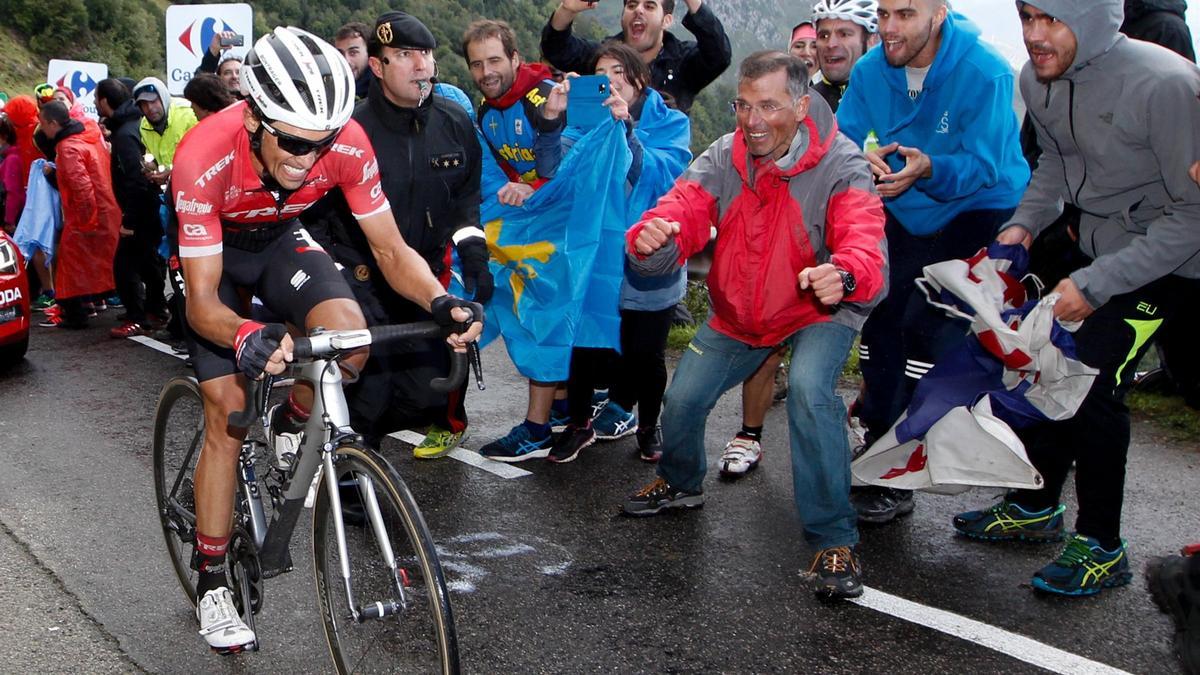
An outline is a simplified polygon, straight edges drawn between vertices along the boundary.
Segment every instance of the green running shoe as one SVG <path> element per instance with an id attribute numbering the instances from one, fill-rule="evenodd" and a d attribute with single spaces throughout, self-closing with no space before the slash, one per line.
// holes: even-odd
<path id="1" fill-rule="evenodd" d="M 458 446 L 462 440 L 466 430 L 455 432 L 444 429 L 436 425 L 430 425 L 426 435 L 420 444 L 414 447 L 413 454 L 415 459 L 432 459 L 442 457 Z"/>
<path id="2" fill-rule="evenodd" d="M 1061 504 L 1054 508 L 1048 508 L 1041 511 L 1031 512 L 1012 502 L 1003 500 L 986 510 L 964 512 L 954 517 L 953 525 L 958 532 L 968 537 L 991 541 L 1009 541 L 1020 540 L 1034 542 L 1053 542 L 1063 540 L 1063 513 L 1066 507 Z"/>
<path id="3" fill-rule="evenodd" d="M 1032 584 L 1036 590 L 1062 595 L 1077 597 L 1094 595 L 1106 588 L 1122 586 L 1131 582 L 1132 575 L 1124 540 L 1114 551 L 1103 550 L 1096 539 L 1075 533 L 1068 541 L 1059 558 L 1034 574 Z"/>

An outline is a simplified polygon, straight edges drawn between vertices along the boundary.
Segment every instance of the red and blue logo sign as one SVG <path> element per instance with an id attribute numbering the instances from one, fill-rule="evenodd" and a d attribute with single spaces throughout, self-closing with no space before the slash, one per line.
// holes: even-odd
<path id="1" fill-rule="evenodd" d="M 75 71 L 64 75 L 56 82 L 56 86 L 60 86 L 69 89 L 77 100 L 84 98 L 93 92 L 96 88 L 98 83 L 93 77 L 86 73 L 81 71 Z"/>
<path id="2" fill-rule="evenodd" d="M 192 22 L 178 37 L 179 42 L 195 56 L 200 56 L 210 43 L 214 35 L 220 32 L 235 30 L 225 21 L 214 17 L 207 17 L 202 20 L 198 19 Z"/>

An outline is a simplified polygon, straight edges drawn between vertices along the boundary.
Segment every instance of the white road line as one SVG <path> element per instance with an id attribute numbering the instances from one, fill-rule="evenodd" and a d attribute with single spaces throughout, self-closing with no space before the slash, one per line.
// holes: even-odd
<path id="1" fill-rule="evenodd" d="M 142 344 L 162 353 L 175 357 L 181 360 L 186 360 L 188 357 L 186 353 L 180 354 L 175 352 L 171 346 L 167 344 L 149 337 L 143 336 L 131 336 L 127 339 Z"/>
<path id="2" fill-rule="evenodd" d="M 488 459 L 475 452 L 460 446 L 450 451 L 447 456 L 506 479 L 513 479 L 532 475 L 532 473 L 509 464 Z M 392 437 L 415 446 L 423 440 L 424 436 L 408 430 L 388 434 Z"/>
<path id="3" fill-rule="evenodd" d="M 861 606 L 977 644 L 1053 672 L 1065 674 L 1129 674 L 1121 670 L 1042 643 L 1024 636 L 943 610 L 926 606 L 866 586 L 863 596 L 850 601 Z"/>

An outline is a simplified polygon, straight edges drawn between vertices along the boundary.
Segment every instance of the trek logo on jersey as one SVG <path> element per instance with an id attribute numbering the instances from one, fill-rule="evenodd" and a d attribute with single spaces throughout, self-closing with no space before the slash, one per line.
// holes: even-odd
<path id="1" fill-rule="evenodd" d="M 185 236 L 189 238 L 196 238 L 200 239 L 205 238 L 208 236 L 207 228 L 201 224 L 186 223 L 181 225 L 181 228 Z"/>
<path id="2" fill-rule="evenodd" d="M 508 144 L 504 144 L 497 152 L 501 158 L 510 162 L 524 161 L 525 162 L 531 162 L 535 159 L 533 151 L 529 148 L 513 147 Z"/>
<path id="3" fill-rule="evenodd" d="M 361 159 L 365 153 L 364 149 L 354 146 L 342 143 L 334 143 L 329 147 L 334 152 L 350 156 Z"/>
<path id="4" fill-rule="evenodd" d="M 178 191 L 176 196 L 175 207 L 177 213 L 193 215 L 207 215 L 213 212 L 213 205 L 194 199 L 185 199 L 183 191 Z"/>
<path id="5" fill-rule="evenodd" d="M 379 168 L 377 160 L 373 160 L 364 166 L 362 172 L 362 183 L 365 183 L 376 177 L 379 173 Z"/>
<path id="6" fill-rule="evenodd" d="M 231 212 L 224 214 L 228 219 L 247 219 L 245 220 L 258 219 L 273 216 L 285 216 L 299 214 L 309 207 L 314 202 L 307 202 L 305 203 L 287 204 L 281 209 L 270 207 Z"/>
<path id="7" fill-rule="evenodd" d="M 195 185 L 202 188 L 219 173 L 230 164 L 232 163 L 234 156 L 234 152 L 231 152 L 219 160 L 205 171 L 196 181 Z"/>
<path id="8" fill-rule="evenodd" d="M 20 288 L 10 288 L 8 289 L 0 290 L 0 305 L 6 306 L 15 303 L 23 297 Z"/>

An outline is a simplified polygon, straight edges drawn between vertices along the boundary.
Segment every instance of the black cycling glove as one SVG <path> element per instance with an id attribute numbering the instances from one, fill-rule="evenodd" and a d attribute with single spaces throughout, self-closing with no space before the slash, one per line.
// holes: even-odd
<path id="1" fill-rule="evenodd" d="M 237 367 L 249 378 L 255 380 L 261 378 L 271 355 L 278 349 L 283 338 L 288 332 L 283 324 L 263 324 L 248 320 L 240 326 L 234 340 Z"/>
<path id="2" fill-rule="evenodd" d="M 493 277 L 489 267 L 489 253 L 486 241 L 483 237 L 474 236 L 464 239 L 455 246 L 461 263 L 464 288 L 474 301 L 481 304 L 487 303 L 493 295 L 494 285 Z"/>
<path id="3" fill-rule="evenodd" d="M 464 308 L 473 314 L 473 321 L 483 321 L 484 314 L 482 305 L 452 295 L 448 294 L 435 298 L 431 303 L 431 313 L 435 322 L 444 327 L 451 327 L 463 324 L 454 320 L 451 314 L 451 310 L 457 307 Z"/>

